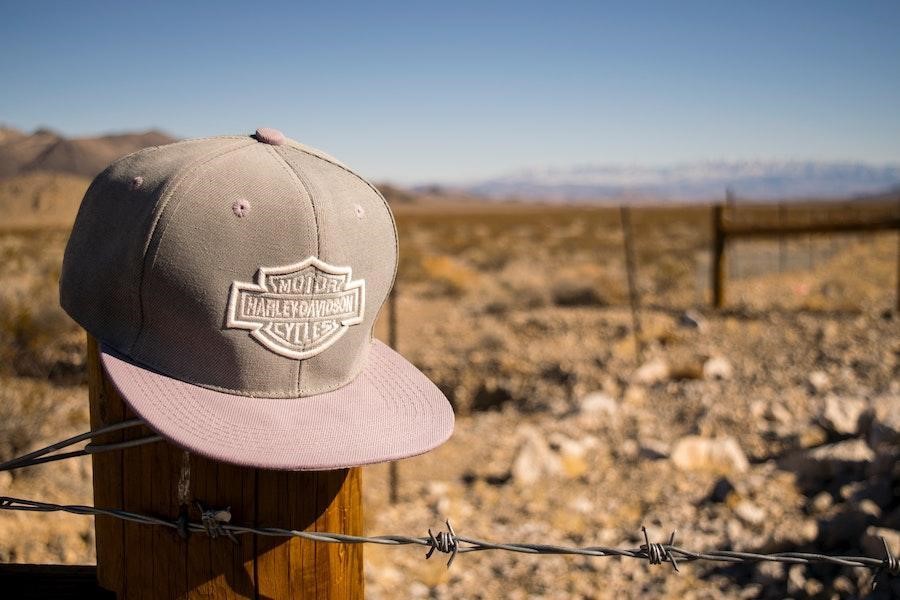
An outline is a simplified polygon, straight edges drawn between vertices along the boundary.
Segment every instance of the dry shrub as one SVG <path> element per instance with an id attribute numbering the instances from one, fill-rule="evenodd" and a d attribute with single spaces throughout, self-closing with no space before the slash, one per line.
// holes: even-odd
<path id="1" fill-rule="evenodd" d="M 0 297 L 0 372 L 28 377 L 51 380 L 57 383 L 75 384 L 83 381 L 84 369 L 81 332 L 78 327 L 62 310 L 55 299 L 36 295 L 25 301 Z"/>
<path id="2" fill-rule="evenodd" d="M 44 432 L 47 416 L 54 411 L 56 403 L 50 395 L 42 393 L 40 389 L 32 386 L 17 386 L 13 378 L 1 378 L 0 383 L 0 461 L 6 461 L 33 449 L 44 437 Z"/>
<path id="3" fill-rule="evenodd" d="M 480 281 L 480 275 L 461 261 L 446 255 L 433 255 L 423 257 L 421 263 L 425 278 L 432 285 L 432 290 L 435 295 L 459 297 L 476 288 Z"/>
<path id="4" fill-rule="evenodd" d="M 502 314 L 511 310 L 526 309 L 536 309 L 548 305 L 550 296 L 547 281 L 546 273 L 536 267 L 534 261 L 516 260 L 507 264 L 496 278 L 491 279 L 485 287 L 484 293 L 479 300 L 484 306 L 487 312 L 495 314 Z"/>
<path id="5" fill-rule="evenodd" d="M 566 265 L 556 273 L 551 286 L 551 295 L 553 303 L 558 306 L 568 307 L 579 306 L 603 306 L 610 303 L 608 292 L 610 285 L 610 279 L 600 267 L 590 263 L 583 263 L 572 265 Z"/>

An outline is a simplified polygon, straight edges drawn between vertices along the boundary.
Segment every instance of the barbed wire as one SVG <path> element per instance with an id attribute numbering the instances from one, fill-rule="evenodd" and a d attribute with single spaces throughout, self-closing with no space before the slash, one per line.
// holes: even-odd
<path id="1" fill-rule="evenodd" d="M 230 509 L 211 509 L 198 504 L 201 517 L 200 522 L 190 520 L 185 510 L 178 519 L 172 520 L 116 509 L 107 509 L 83 505 L 64 505 L 4 496 L 0 496 L 0 510 L 36 512 L 62 512 L 80 515 L 107 516 L 141 524 L 163 526 L 174 530 L 184 537 L 194 533 L 204 533 L 213 538 L 224 536 L 239 544 L 238 536 L 248 534 L 281 537 L 294 537 L 322 543 L 367 544 L 393 546 L 415 545 L 428 548 L 424 558 L 429 559 L 436 552 L 449 556 L 447 566 L 451 566 L 458 554 L 494 550 L 536 555 L 573 555 L 589 557 L 616 557 L 642 560 L 653 566 L 667 562 L 677 571 L 679 562 L 709 561 L 734 564 L 745 563 L 775 562 L 789 564 L 827 564 L 837 566 L 862 568 L 874 571 L 873 587 L 882 573 L 894 577 L 900 575 L 900 561 L 892 553 L 885 539 L 881 538 L 885 554 L 879 558 L 863 556 L 836 556 L 817 553 L 794 552 L 760 553 L 725 550 L 695 551 L 675 545 L 675 532 L 672 532 L 667 543 L 651 543 L 646 528 L 641 527 L 645 543 L 636 548 L 624 548 L 601 546 L 582 547 L 514 542 L 505 543 L 488 541 L 457 534 L 448 519 L 445 523 L 447 530 L 434 534 L 430 528 L 427 536 L 386 535 L 366 536 L 324 532 L 313 532 L 273 527 L 254 527 L 232 524 Z"/>
<path id="2" fill-rule="evenodd" d="M 0 495 L 0 510 L 35 512 L 62 512 L 79 515 L 106 516 L 145 525 L 155 525 L 173 529 L 185 539 L 193 533 L 204 533 L 212 539 L 223 536 L 238 544 L 238 535 L 253 534 L 266 536 L 293 537 L 324 543 L 369 544 L 396 546 L 415 545 L 427 548 L 425 559 L 431 558 L 435 552 L 448 555 L 447 568 L 451 566 L 458 554 L 494 550 L 536 555 L 573 555 L 589 557 L 615 557 L 643 560 L 652 566 L 668 562 L 677 573 L 679 562 L 708 561 L 726 563 L 749 563 L 774 562 L 790 564 L 825 564 L 874 570 L 873 589 L 880 574 L 886 574 L 895 577 L 900 575 L 900 560 L 893 555 L 885 539 L 880 537 L 884 550 L 883 557 L 843 556 L 798 552 L 759 553 L 722 550 L 694 551 L 675 545 L 675 531 L 671 533 L 667 543 L 652 543 L 646 528 L 641 527 L 645 543 L 636 548 L 597 546 L 582 547 L 514 542 L 500 543 L 458 535 L 447 519 L 446 530 L 419 537 L 400 535 L 360 536 L 340 533 L 312 532 L 273 527 L 254 527 L 232 524 L 230 508 L 212 509 L 197 503 L 201 521 L 191 521 L 187 510 L 182 510 L 178 519 L 173 520 L 117 509 L 101 508 L 87 505 L 57 504 Z M 161 441 L 161 436 L 151 435 L 122 442 L 98 445 L 90 443 L 78 450 L 52 454 L 59 450 L 100 435 L 144 425 L 140 419 L 131 419 L 79 434 L 16 458 L 0 463 L 0 472 L 79 456 L 121 449 Z"/>

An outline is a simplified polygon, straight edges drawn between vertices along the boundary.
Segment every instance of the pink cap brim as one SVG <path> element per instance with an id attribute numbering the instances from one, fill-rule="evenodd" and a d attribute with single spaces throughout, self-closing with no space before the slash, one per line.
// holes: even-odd
<path id="1" fill-rule="evenodd" d="M 328 393 L 295 399 L 271 399 L 232 395 L 183 382 L 141 367 L 105 348 L 101 352 L 101 360 L 106 372 L 125 401 L 150 427 L 175 444 L 212 459 L 245 466 L 285 470 L 319 470 L 343 468 L 404 458 L 424 453 L 445 442 L 453 432 L 454 418 L 451 406 L 440 390 L 409 362 L 381 342 L 372 341 L 362 372 L 347 385 Z"/>

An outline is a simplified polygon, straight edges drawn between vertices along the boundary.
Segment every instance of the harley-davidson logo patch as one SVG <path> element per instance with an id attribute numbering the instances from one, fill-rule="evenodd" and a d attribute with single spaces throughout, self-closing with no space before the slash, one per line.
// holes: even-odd
<path id="1" fill-rule="evenodd" d="M 365 280 L 351 281 L 351 267 L 334 267 L 312 256 L 296 264 L 274 268 L 261 267 L 257 272 L 256 283 L 233 282 L 230 291 L 226 327 L 250 330 L 250 336 L 272 351 L 285 357 L 303 359 L 316 355 L 335 343 L 351 326 L 363 322 Z"/>

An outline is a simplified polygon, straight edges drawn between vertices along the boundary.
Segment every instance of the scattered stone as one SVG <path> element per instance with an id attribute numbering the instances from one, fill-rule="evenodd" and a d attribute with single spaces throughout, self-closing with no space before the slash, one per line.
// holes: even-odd
<path id="1" fill-rule="evenodd" d="M 730 362 L 723 357 L 712 357 L 705 362 L 703 366 L 703 378 L 709 380 L 728 380 L 732 378 L 733 374 L 733 368 Z"/>
<path id="2" fill-rule="evenodd" d="M 734 513 L 743 521 L 751 525 L 757 526 L 763 523 L 766 519 L 767 514 L 763 509 L 747 500 L 740 500 L 733 509 Z"/>
<path id="3" fill-rule="evenodd" d="M 743 451 L 735 439 L 730 437 L 706 438 L 699 436 L 687 436 L 677 441 L 672 451 L 671 460 L 680 469 L 689 471 L 693 470 L 706 471 L 720 474 L 743 473 L 749 469 L 749 463 Z"/>
<path id="4" fill-rule="evenodd" d="M 596 391 L 588 394 L 582 398 L 579 407 L 580 412 L 584 414 L 595 415 L 603 415 L 612 416 L 617 415 L 619 408 L 617 401 L 610 395 L 602 391 Z"/>
<path id="5" fill-rule="evenodd" d="M 691 311 L 687 311 L 680 314 L 677 323 L 682 327 L 696 329 L 705 329 L 705 320 L 695 312 Z"/>
<path id="6" fill-rule="evenodd" d="M 806 596 L 810 598 L 815 598 L 820 597 L 825 588 L 823 583 L 817 579 L 809 578 L 806 582 L 803 590 Z"/>
<path id="7" fill-rule="evenodd" d="M 643 387 L 636 385 L 630 385 L 625 391 L 623 398 L 623 403 L 633 406 L 640 406 L 646 402 L 647 398 L 647 392 Z"/>
<path id="8" fill-rule="evenodd" d="M 514 459 L 510 470 L 514 481 L 518 484 L 527 486 L 535 484 L 545 478 L 559 475 L 562 471 L 562 465 L 560 459 L 551 449 L 544 435 L 534 427 L 527 426 L 520 429 L 520 435 L 522 439 L 521 445 Z"/>
<path id="9" fill-rule="evenodd" d="M 640 447 L 637 441 L 629 438 L 622 441 L 619 447 L 620 449 L 620 455 L 625 458 L 632 459 L 636 459 L 639 455 L 640 451 Z"/>
<path id="10" fill-rule="evenodd" d="M 816 514 L 824 514 L 833 506 L 834 502 L 832 495 L 828 492 L 822 491 L 817 494 L 810 500 L 809 505 L 812 512 Z"/>
<path id="11" fill-rule="evenodd" d="M 562 435 L 558 435 L 551 436 L 551 449 L 558 449 L 559 457 L 559 463 L 562 468 L 562 473 L 569 478 L 575 478 L 580 477 L 586 473 L 589 466 L 586 459 L 587 450 L 595 444 L 595 439 L 589 436 L 581 440 L 577 441 Z"/>
<path id="12" fill-rule="evenodd" d="M 827 390 L 831 385 L 830 377 L 824 371 L 813 371 L 808 377 L 808 384 L 812 393 L 821 393 Z"/>
<path id="13" fill-rule="evenodd" d="M 786 565 L 783 563 L 772 562 L 762 561 L 764 562 L 757 563 L 755 580 L 765 582 L 782 580 L 784 578 Z"/>
<path id="14" fill-rule="evenodd" d="M 835 578 L 832 582 L 832 588 L 841 595 L 839 597 L 846 597 L 852 594 L 856 589 L 852 581 L 847 577 L 842 575 Z"/>
<path id="15" fill-rule="evenodd" d="M 805 574 L 805 565 L 795 564 L 797 565 L 792 565 L 788 568 L 787 587 L 788 593 L 796 595 L 805 592 L 805 588 L 807 581 Z"/>
<path id="16" fill-rule="evenodd" d="M 859 430 L 860 418 L 866 409 L 866 404 L 864 400 L 856 398 L 842 398 L 834 396 L 828 396 L 825 401 L 825 407 L 820 416 L 819 421 L 825 429 L 839 435 L 855 435 Z"/>
<path id="17" fill-rule="evenodd" d="M 870 427 L 869 442 L 874 447 L 882 445 L 900 445 L 900 397 L 892 393 L 874 398 L 871 403 L 872 411 L 872 421 Z"/>
<path id="18" fill-rule="evenodd" d="M 670 375 L 670 367 L 664 360 L 657 358 L 645 363 L 634 372 L 634 382 L 644 385 L 653 385 L 664 381 L 668 379 Z"/>
<path id="19" fill-rule="evenodd" d="M 854 481 L 844 485 L 839 488 L 839 497 L 845 501 L 852 499 L 858 494 L 863 487 L 864 483 L 861 481 Z"/>
<path id="20" fill-rule="evenodd" d="M 765 412 L 765 416 L 767 420 L 773 421 L 784 425 L 789 424 L 794 421 L 794 416 L 786 406 L 780 402 L 774 402 L 768 406 Z"/>
<path id="21" fill-rule="evenodd" d="M 817 447 L 822 445 L 827 441 L 828 437 L 827 433 L 823 428 L 816 425 L 810 425 L 801 431 L 797 440 L 799 447 L 807 449 Z"/>
<path id="22" fill-rule="evenodd" d="M 866 498 L 856 503 L 856 508 L 860 511 L 870 516 L 877 521 L 882 515 L 882 510 L 873 500 Z"/>

